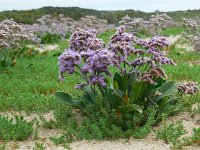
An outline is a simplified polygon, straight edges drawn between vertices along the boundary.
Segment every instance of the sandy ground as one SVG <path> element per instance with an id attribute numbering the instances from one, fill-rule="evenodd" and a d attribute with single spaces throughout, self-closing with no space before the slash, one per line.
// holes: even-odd
<path id="1" fill-rule="evenodd" d="M 178 36 L 170 36 L 166 38 L 171 42 L 169 43 L 173 44 L 176 43 L 176 44 L 176 47 L 179 48 L 185 49 L 186 52 L 194 51 L 195 50 L 193 46 L 192 45 L 187 43 L 182 44 L 181 45 L 178 41 L 179 40 L 181 39 L 181 35 L 176 35 Z M 179 43 L 177 43 L 175 42 L 177 42 Z"/>
<path id="2" fill-rule="evenodd" d="M 143 139 L 124 139 L 109 141 L 78 141 L 70 144 L 71 149 L 74 150 L 170 150 L 170 145 L 163 142 L 164 141 L 156 140 L 155 135 L 153 132 L 149 134 L 147 138 Z M 65 132 L 59 129 L 46 129 L 42 127 L 39 127 L 38 131 L 38 137 L 39 138 L 35 139 L 32 137 L 25 141 L 16 142 L 19 150 L 31 150 L 34 148 L 35 144 L 36 141 L 44 144 L 46 150 L 62 150 L 67 149 L 61 146 L 57 146 L 48 138 L 51 137 L 58 137 L 60 136 Z M 194 118 L 191 118 L 189 113 L 183 113 L 178 115 L 171 117 L 167 119 L 167 123 L 182 121 L 183 124 L 188 133 L 185 135 L 188 136 L 188 137 L 192 135 L 193 129 L 194 128 L 200 127 L 200 114 L 195 116 Z M 41 116 L 47 120 L 51 120 L 55 118 L 54 117 L 53 112 L 46 113 L 41 115 L 35 114 L 28 115 L 24 112 L 2 112 L 0 115 L 10 118 L 15 114 L 16 115 L 20 115 L 24 116 L 25 120 L 30 121 L 36 118 L 39 119 Z M 6 146 L 8 150 L 12 150 L 16 149 L 16 144 L 12 141 L 10 141 Z M 194 145 L 192 146 L 184 147 L 184 150 L 200 150 L 200 146 Z M 158 130 L 161 125 L 162 127 L 162 122 L 159 125 L 154 128 Z M 198 105 L 194 105 L 195 108 Z"/>
<path id="3" fill-rule="evenodd" d="M 49 44 L 51 45 L 41 45 L 38 47 L 33 46 L 35 45 L 29 45 L 26 47 L 32 48 L 36 48 L 34 49 L 40 51 L 38 52 L 51 51 L 56 50 L 60 47 L 56 44 L 54 45 Z"/>

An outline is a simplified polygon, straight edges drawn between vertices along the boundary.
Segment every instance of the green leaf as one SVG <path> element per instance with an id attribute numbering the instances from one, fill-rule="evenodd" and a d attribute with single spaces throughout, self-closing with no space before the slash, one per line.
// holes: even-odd
<path id="1" fill-rule="evenodd" d="M 167 96 L 170 96 L 176 94 L 178 92 L 177 87 L 177 83 L 175 81 L 171 81 L 169 82 L 168 82 L 164 84 L 160 87 L 160 92 L 163 93 L 159 96 L 155 98 L 155 102 L 157 102 L 161 100 L 163 98 Z"/>
<path id="2" fill-rule="evenodd" d="M 177 100 L 177 97 L 173 97 L 175 96 L 168 98 L 165 99 L 164 97 L 158 104 L 159 108 L 161 108 L 161 109 L 167 106 L 169 103 L 174 102 Z"/>
<path id="3" fill-rule="evenodd" d="M 115 95 L 121 97 L 119 98 L 123 98 L 124 94 L 124 92 L 118 89 L 114 89 L 112 93 L 112 95 Z"/>
<path id="4" fill-rule="evenodd" d="M 145 90 L 145 87 L 146 83 L 145 82 L 141 82 L 135 81 L 132 85 L 132 87 L 130 93 L 130 103 L 137 103 L 142 97 L 143 99 L 143 94 Z"/>
<path id="5" fill-rule="evenodd" d="M 114 90 L 110 88 L 107 88 L 106 91 L 105 95 L 105 99 L 110 106 L 114 108 L 116 108 L 122 104 L 123 99 L 117 95 L 116 95 L 114 91 L 113 93 Z"/>
<path id="6" fill-rule="evenodd" d="M 95 104 L 95 97 L 89 94 L 84 94 L 81 96 L 83 100 L 83 103 L 88 104 Z"/>
<path id="7" fill-rule="evenodd" d="M 113 80 L 114 88 L 117 89 L 118 89 L 125 92 L 127 90 L 128 84 L 128 79 L 126 76 L 122 76 L 118 73 L 115 73 Z"/>
<path id="8" fill-rule="evenodd" d="M 118 108 L 120 111 L 120 112 L 124 114 L 125 113 L 132 111 L 136 111 L 140 113 L 144 113 L 143 112 L 142 108 L 138 105 L 134 104 L 130 105 L 119 106 Z"/>
<path id="9" fill-rule="evenodd" d="M 68 105 L 74 106 L 77 107 L 81 107 L 79 108 L 83 107 L 81 105 L 81 103 L 80 103 L 71 97 L 70 95 L 63 92 L 56 92 L 55 94 L 56 98 L 62 101 Z"/>

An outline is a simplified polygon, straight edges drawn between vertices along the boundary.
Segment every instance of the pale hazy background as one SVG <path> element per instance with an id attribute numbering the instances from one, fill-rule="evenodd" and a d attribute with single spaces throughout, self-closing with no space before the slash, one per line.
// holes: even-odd
<path id="1" fill-rule="evenodd" d="M 147 12 L 151 12 L 156 10 L 165 11 L 185 10 L 190 9 L 199 9 L 200 7 L 200 0 L 0 0 L 0 11 L 7 10 L 24 10 L 36 8 L 40 8 L 45 6 L 64 7 L 75 6 L 83 8 L 88 8 L 100 10 L 121 10 L 130 9 L 139 10 Z"/>

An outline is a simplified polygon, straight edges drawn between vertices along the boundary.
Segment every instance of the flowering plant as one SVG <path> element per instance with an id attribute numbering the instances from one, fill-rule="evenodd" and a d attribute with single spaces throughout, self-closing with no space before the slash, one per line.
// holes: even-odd
<path id="1" fill-rule="evenodd" d="M 26 49 L 20 47 L 22 46 L 19 44 L 26 44 L 23 42 L 32 42 L 36 43 L 37 42 L 37 38 L 32 34 L 28 32 L 18 24 L 12 19 L 8 20 L 5 20 L 1 22 L 0 23 L 0 67 L 12 66 L 15 65 L 15 58 Z"/>
<path id="2" fill-rule="evenodd" d="M 200 37 L 199 26 L 196 20 L 189 19 L 183 18 L 181 19 L 184 21 L 184 25 L 188 31 L 190 33 L 185 34 L 187 33 L 183 33 L 183 37 L 191 42 L 194 46 L 195 50 L 200 50 Z"/>
<path id="3" fill-rule="evenodd" d="M 122 25 L 112 37 L 107 47 L 102 40 L 97 38 L 94 31 L 90 31 L 78 30 L 72 34 L 69 47 L 59 58 L 59 71 L 60 73 L 59 78 L 64 81 L 64 75 L 67 71 L 68 74 L 76 74 L 82 77 L 83 81 L 74 87 L 84 91 L 84 95 L 81 96 L 79 100 L 75 100 L 68 94 L 61 92 L 57 92 L 56 96 L 70 105 L 83 109 L 90 105 L 95 105 L 98 97 L 102 98 L 102 101 L 109 105 L 110 108 L 116 110 L 117 114 L 125 114 L 129 112 L 137 112 L 142 113 L 147 108 L 151 106 L 155 106 L 160 110 L 170 103 L 171 103 L 177 100 L 172 98 L 177 92 L 177 86 L 175 81 L 166 82 L 167 77 L 164 70 L 160 67 L 163 65 L 175 65 L 172 59 L 167 58 L 162 48 L 170 45 L 166 38 L 158 36 L 146 41 L 138 38 L 132 34 L 126 33 L 124 28 Z M 115 72 L 111 71 L 114 67 Z"/>
<path id="4" fill-rule="evenodd" d="M 119 24 L 124 25 L 131 31 L 135 34 L 136 34 L 143 30 L 144 29 L 150 33 L 152 35 L 157 35 L 161 34 L 162 30 L 164 29 L 171 24 L 172 26 L 173 22 L 173 19 L 169 16 L 166 14 L 158 14 L 154 15 L 150 15 L 152 16 L 147 20 L 146 20 L 142 18 L 135 18 L 137 17 L 130 18 L 128 15 L 122 18 L 122 19 L 119 23 Z"/>

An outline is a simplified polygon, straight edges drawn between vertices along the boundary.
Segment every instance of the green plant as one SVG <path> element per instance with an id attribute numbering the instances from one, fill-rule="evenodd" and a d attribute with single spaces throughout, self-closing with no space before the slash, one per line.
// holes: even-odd
<path id="1" fill-rule="evenodd" d="M 0 144 L 0 150 L 6 150 L 6 147 L 5 142 L 4 144 Z"/>
<path id="2" fill-rule="evenodd" d="M 46 32 L 48 33 L 46 33 L 43 35 L 39 36 L 42 44 L 56 43 L 58 43 L 60 41 L 61 37 L 59 35 L 53 34 Z"/>
<path id="3" fill-rule="evenodd" d="M 181 109 L 181 103 L 179 106 L 177 84 L 175 81 L 167 81 L 165 73 L 160 66 L 163 64 L 175 64 L 172 60 L 166 57 L 161 50 L 168 45 L 167 39 L 160 37 L 156 37 L 147 42 L 137 38 L 125 32 L 122 26 L 112 37 L 108 47 L 104 48 L 102 40 L 98 39 L 91 33 L 85 31 L 79 30 L 73 33 L 70 39 L 70 43 L 68 51 L 64 52 L 59 58 L 59 66 L 60 78 L 64 80 L 64 73 L 75 74 L 81 77 L 85 81 L 74 87 L 82 91 L 83 95 L 74 98 L 70 95 L 63 92 L 56 92 L 55 95 L 58 99 L 75 108 L 80 110 L 83 117 L 83 122 L 78 131 L 84 135 L 82 136 L 78 134 L 80 139 L 84 138 L 91 139 L 95 137 L 97 139 L 114 138 L 134 136 L 137 138 L 141 138 L 148 134 L 152 126 L 161 119 L 161 114 L 166 111 L 171 114 Z M 90 107 L 96 108 L 95 114 L 90 116 Z M 116 130 L 115 134 L 112 137 L 107 130 Z M 102 109 L 105 110 L 105 114 L 101 116 L 97 113 L 102 112 Z M 153 114 L 148 114 L 150 109 L 154 108 Z M 92 117 L 103 120 L 103 124 Z M 97 44 L 89 43 L 93 39 Z M 88 129 L 91 134 L 89 135 L 85 134 Z M 104 127 L 109 124 L 112 126 Z M 84 44 L 80 46 L 79 42 Z M 92 47 L 93 51 L 88 48 Z M 136 133 L 132 132 L 137 129 Z M 86 127 L 90 124 L 90 128 Z"/>
<path id="4" fill-rule="evenodd" d="M 193 134 L 191 138 L 191 140 L 192 142 L 200 145 L 200 128 L 194 128 L 193 130 Z"/>
<path id="5" fill-rule="evenodd" d="M 63 147 L 68 149 L 68 150 L 72 149 L 69 147 L 69 143 L 71 143 L 71 140 L 67 137 L 69 136 L 64 134 L 61 136 L 56 138 L 54 137 L 50 137 L 50 140 L 54 142 L 55 145 L 59 145 L 63 146 Z"/>
<path id="6" fill-rule="evenodd" d="M 34 145 L 33 150 L 45 150 L 45 148 L 44 144 L 39 142 L 35 142 L 35 147 Z"/>
<path id="7" fill-rule="evenodd" d="M 26 140 L 32 134 L 33 130 L 33 124 L 30 122 L 26 122 L 23 118 L 23 117 L 16 116 L 12 119 L 7 119 L 4 117 L 0 116 L 0 139 L 3 140 L 21 140 L 19 141 Z"/>
<path id="8" fill-rule="evenodd" d="M 1 49 L 0 52 L 1 56 L 0 54 L 0 68 L 9 67 L 10 66 L 14 66 L 15 64 L 16 58 L 15 54 L 16 56 L 17 52 L 16 50 L 5 49 Z"/>
<path id="9" fill-rule="evenodd" d="M 160 129 L 154 132 L 156 132 L 156 138 L 159 139 L 163 140 L 166 143 L 170 143 L 172 144 L 174 148 L 180 148 L 185 145 L 183 144 L 190 141 L 189 140 L 189 139 L 184 138 L 180 138 L 188 132 L 184 129 L 184 128 L 181 122 L 175 123 L 171 123 L 168 125 L 167 126 L 166 121 L 165 119 L 167 118 L 164 118 L 163 123 L 163 128 Z"/>
<path id="10" fill-rule="evenodd" d="M 145 109 L 152 105 L 157 106 L 160 110 L 170 103 L 175 102 L 176 98 L 172 97 L 177 93 L 176 81 L 167 82 L 165 79 L 166 76 L 164 71 L 160 67 L 161 64 L 174 64 L 172 60 L 165 57 L 161 50 L 164 47 L 168 45 L 168 43 L 165 38 L 158 39 L 154 38 L 148 42 L 144 41 L 133 36 L 127 35 L 122 26 L 113 36 L 107 49 L 101 49 L 105 47 L 102 40 L 96 39 L 93 34 L 85 31 L 80 31 L 74 32 L 70 40 L 70 49 L 62 54 L 59 58 L 60 78 L 63 79 L 63 75 L 66 71 L 70 74 L 74 73 L 82 77 L 86 82 L 77 85 L 76 89 L 82 89 L 84 93 L 78 100 L 74 99 L 68 94 L 61 92 L 57 92 L 55 95 L 69 105 L 73 106 L 82 110 L 88 105 L 95 105 L 97 97 L 102 97 L 102 100 L 107 102 L 111 109 L 115 109 L 117 114 L 119 115 L 135 111 L 142 113 L 144 108 Z M 80 39 L 86 43 L 88 42 L 88 37 L 93 38 L 94 41 L 98 43 L 95 48 L 90 42 L 91 45 L 82 45 L 78 44 Z M 109 69 L 109 65 L 113 66 L 117 70 L 112 79 L 112 74 Z M 92 46 L 95 51 L 86 51 L 88 46 L 88 48 Z M 119 44 L 129 41 L 125 46 Z M 130 50 L 136 48 L 135 52 Z M 84 64 L 81 63 L 81 59 L 83 59 Z M 76 32 L 80 32 L 78 37 Z M 142 47 L 144 50 L 137 49 Z M 159 44 L 161 40 L 163 44 Z M 131 45 L 135 42 L 135 46 Z M 148 56 L 144 55 L 148 52 Z M 135 54 L 139 55 L 135 58 Z M 134 55 L 131 55 L 132 52 Z"/>

